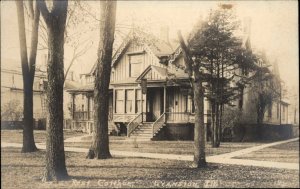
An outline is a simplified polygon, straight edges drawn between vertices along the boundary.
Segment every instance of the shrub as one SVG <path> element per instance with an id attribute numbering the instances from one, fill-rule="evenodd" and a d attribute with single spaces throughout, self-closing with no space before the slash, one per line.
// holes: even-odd
<path id="1" fill-rule="evenodd" d="M 19 101 L 17 100 L 12 100 L 2 106 L 1 109 L 1 120 L 4 121 L 21 121 L 23 116 L 23 111 Z"/>

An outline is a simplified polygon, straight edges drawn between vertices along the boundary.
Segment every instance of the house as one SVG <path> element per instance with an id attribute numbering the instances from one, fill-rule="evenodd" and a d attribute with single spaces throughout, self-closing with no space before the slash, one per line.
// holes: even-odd
<path id="1" fill-rule="evenodd" d="M 23 80 L 22 76 L 21 63 L 15 60 L 11 59 L 2 59 L 1 62 L 1 108 L 3 106 L 11 101 L 17 101 L 20 105 L 22 109 L 23 103 Z M 44 82 L 46 79 L 46 74 L 36 69 L 33 87 L 33 114 L 35 120 L 41 119 L 45 118 L 45 103 Z M 6 120 L 2 116 L 1 121 L 12 121 L 14 120 Z M 16 122 L 20 120 L 15 120 Z"/>
<path id="2" fill-rule="evenodd" d="M 110 85 L 109 108 L 109 131 L 115 130 L 130 137 L 135 137 L 146 140 L 163 138 L 168 139 L 193 139 L 194 109 L 190 93 L 191 91 L 187 73 L 182 69 L 177 68 L 184 65 L 183 58 L 179 44 L 174 48 L 167 40 L 163 40 L 151 35 L 136 31 L 132 31 L 114 54 L 112 60 L 112 68 Z M 72 95 L 73 128 L 81 128 L 88 132 L 92 132 L 93 128 L 93 93 L 94 81 L 93 74 L 95 70 L 95 65 L 89 73 L 82 75 L 85 79 L 85 84 L 79 87 L 67 90 Z M 207 100 L 204 107 L 206 114 L 208 110 Z M 208 122 L 206 117 L 205 122 Z"/>
<path id="3" fill-rule="evenodd" d="M 140 139 L 150 140 L 161 139 L 193 139 L 194 115 L 194 109 L 188 77 L 183 68 L 185 67 L 182 51 L 179 44 L 171 44 L 166 33 L 160 36 L 166 36 L 160 38 L 138 31 L 131 31 L 120 46 L 114 53 L 112 60 L 112 64 L 111 79 L 109 88 L 110 92 L 109 99 L 109 133 L 115 132 Z M 83 130 L 89 133 L 93 132 L 93 97 L 95 64 L 89 73 L 81 75 L 82 80 L 81 85 L 67 90 L 70 94 L 71 98 L 70 110 L 72 111 L 72 128 Z M 256 123 L 255 107 L 253 102 L 251 92 L 256 92 L 250 87 L 245 87 L 240 99 L 236 100 L 231 104 L 242 109 L 247 118 L 248 123 Z M 207 136 L 209 131 L 210 117 L 211 112 L 208 100 L 204 99 L 204 121 L 207 128 Z M 250 20 L 246 21 L 243 39 L 243 45 L 247 45 L 251 48 L 249 36 L 250 32 Z M 282 123 L 284 123 L 288 104 L 281 100 L 279 102 L 281 109 L 280 113 Z M 278 125 L 278 119 L 270 119 L 274 114 L 265 116 L 264 123 L 271 122 Z M 236 81 L 235 82 L 229 85 L 236 85 Z M 272 108 L 276 108 L 275 104 Z"/>

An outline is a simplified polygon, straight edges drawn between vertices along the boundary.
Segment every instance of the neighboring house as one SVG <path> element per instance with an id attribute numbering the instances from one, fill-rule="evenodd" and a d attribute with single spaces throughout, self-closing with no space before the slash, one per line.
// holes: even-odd
<path id="1" fill-rule="evenodd" d="M 263 123 L 270 125 L 284 125 L 289 124 L 288 115 L 289 108 L 289 104 L 286 99 L 281 99 L 282 91 L 282 81 L 281 81 L 277 63 L 276 64 L 276 60 L 273 64 L 269 65 L 267 69 L 269 70 L 271 75 L 273 75 L 272 79 L 266 81 L 262 81 L 262 85 L 269 85 L 270 83 L 276 87 L 272 87 L 275 89 L 274 93 L 277 93 L 277 97 L 273 99 L 271 104 L 266 107 L 266 111 L 264 115 Z M 250 86 L 246 86 L 244 90 L 243 99 L 243 108 L 244 118 L 243 122 L 249 124 L 256 124 L 257 122 L 257 95 L 258 89 L 254 88 Z"/>
<path id="2" fill-rule="evenodd" d="M 14 100 L 19 102 L 21 107 L 23 107 L 23 80 L 22 76 L 21 63 L 15 60 L 11 59 L 1 59 L 1 107 L 2 107 L 9 102 Z M 34 119 L 39 120 L 37 119 L 45 118 L 45 103 L 44 82 L 46 79 L 46 74 L 37 70 L 36 69 L 33 87 L 33 113 Z M 2 121 L 5 121 L 2 117 Z"/>
<path id="3" fill-rule="evenodd" d="M 120 47 L 114 54 L 112 61 L 112 67 L 110 87 L 109 106 L 109 122 L 110 132 L 114 129 L 129 136 L 134 136 L 140 138 L 149 139 L 162 137 L 168 139 L 193 139 L 194 110 L 190 93 L 191 91 L 187 73 L 180 69 L 176 65 L 184 66 L 183 58 L 178 43 L 175 51 L 170 43 L 141 32 L 131 32 Z M 94 81 L 93 74 L 95 70 L 95 65 L 88 74 L 82 75 L 86 82 L 85 84 L 79 87 L 67 90 L 72 96 L 73 124 L 75 128 L 83 128 L 90 133 L 93 127 L 93 95 Z M 207 112 L 208 104 L 205 102 L 205 115 Z M 144 84 L 145 94 L 142 91 L 142 80 Z"/>

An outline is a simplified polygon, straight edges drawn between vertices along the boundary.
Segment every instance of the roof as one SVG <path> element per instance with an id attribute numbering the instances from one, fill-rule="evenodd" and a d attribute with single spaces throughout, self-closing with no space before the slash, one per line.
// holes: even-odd
<path id="1" fill-rule="evenodd" d="M 184 79 L 188 78 L 188 74 L 183 70 L 178 68 L 179 69 L 169 69 L 156 66 L 152 65 L 149 65 L 140 75 L 136 80 L 137 81 L 139 81 L 147 75 L 151 71 L 157 72 L 155 73 L 161 77 L 156 79 L 169 79 L 171 78 Z"/>
<path id="2" fill-rule="evenodd" d="M 94 83 L 88 83 L 90 84 L 82 85 L 78 85 L 72 88 L 66 89 L 68 92 L 89 92 L 94 90 Z"/>
<path id="3" fill-rule="evenodd" d="M 168 43 L 151 34 L 149 34 L 139 30 L 135 31 L 131 30 L 123 42 L 118 49 L 117 49 L 112 58 L 112 65 L 113 67 L 115 63 L 117 63 L 119 59 L 124 52 L 133 40 L 137 40 L 143 43 L 149 47 L 149 48 L 153 53 L 153 54 L 159 58 L 168 56 L 167 57 L 171 56 L 174 52 L 174 51 L 173 47 L 176 46 L 175 43 L 176 42 Z M 91 70 L 88 74 L 93 74 L 96 68 L 97 62 L 98 61 L 96 61 Z"/>
<path id="4" fill-rule="evenodd" d="M 65 90 L 74 89 L 81 87 L 81 84 L 75 81 L 67 80 L 65 80 L 64 87 Z"/>

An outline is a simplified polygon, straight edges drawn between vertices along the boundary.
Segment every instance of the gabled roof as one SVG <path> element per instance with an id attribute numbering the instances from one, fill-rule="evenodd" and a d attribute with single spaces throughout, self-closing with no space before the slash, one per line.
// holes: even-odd
<path id="1" fill-rule="evenodd" d="M 146 49 L 151 51 L 153 54 L 159 58 L 164 57 L 168 57 L 172 55 L 174 51 L 170 43 L 168 43 L 160 39 L 153 35 L 137 30 L 136 31 L 132 30 L 131 31 L 127 36 L 123 42 L 118 49 L 117 49 L 112 58 L 112 66 L 114 66 L 118 61 L 121 56 L 130 44 L 132 41 L 136 40 L 142 43 L 146 46 Z M 88 74 L 91 75 L 93 74 L 96 68 L 97 62 L 97 60 Z"/>
<path id="2" fill-rule="evenodd" d="M 183 79 L 189 78 L 188 77 L 188 75 L 184 70 L 180 69 L 168 69 L 152 65 L 151 65 L 147 67 L 136 80 L 137 82 L 144 78 L 148 78 L 148 80 L 150 76 L 151 79 L 150 80 L 164 80 L 172 78 Z M 154 73 L 154 74 L 152 73 L 153 71 Z M 154 77 L 152 76 L 153 74 L 154 76 Z"/>
<path id="3" fill-rule="evenodd" d="M 140 81 L 142 79 L 148 76 L 149 77 L 150 75 L 151 79 L 152 80 L 162 80 L 166 79 L 167 75 L 167 69 L 158 67 L 153 65 L 149 65 L 141 74 L 136 80 L 136 81 Z M 156 78 L 152 78 L 152 72 L 154 72 L 157 77 Z"/>

